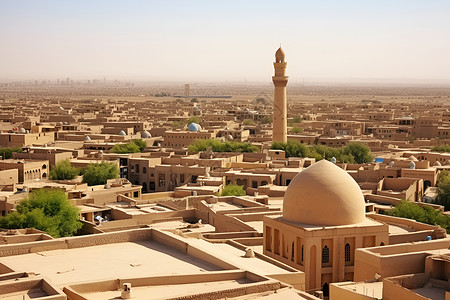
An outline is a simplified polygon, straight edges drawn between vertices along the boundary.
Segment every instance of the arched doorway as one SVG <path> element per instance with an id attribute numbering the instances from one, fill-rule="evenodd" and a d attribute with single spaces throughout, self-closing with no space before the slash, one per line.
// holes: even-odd
<path id="1" fill-rule="evenodd" d="M 322 288 L 324 298 L 325 297 L 329 297 L 329 287 L 328 283 L 325 283 Z"/>
<path id="2" fill-rule="evenodd" d="M 423 184 L 424 186 L 424 190 L 428 189 L 427 188 L 431 186 L 431 181 L 427 180 L 425 180 Z"/>
<path id="3" fill-rule="evenodd" d="M 147 183 L 145 182 L 143 182 L 142 187 L 142 193 L 147 193 Z"/>

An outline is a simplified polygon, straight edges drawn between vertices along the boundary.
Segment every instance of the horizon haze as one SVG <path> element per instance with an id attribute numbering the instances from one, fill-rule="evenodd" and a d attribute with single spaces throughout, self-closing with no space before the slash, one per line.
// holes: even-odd
<path id="1" fill-rule="evenodd" d="M 0 80 L 62 79 L 68 77 L 80 80 L 98 78 L 145 81 L 210 82 L 270 82 L 273 71 L 274 52 L 281 44 L 286 53 L 287 74 L 293 84 L 316 82 L 390 82 L 421 84 L 450 84 L 450 37 L 450 1 L 378 1 L 373 3 L 348 1 L 277 1 L 234 1 L 220 2 L 194 1 L 189 3 L 182 1 L 147 2 L 141 1 L 28 1 L 20 0 L 0 2 L 0 36 L 2 43 L 0 50 Z"/>

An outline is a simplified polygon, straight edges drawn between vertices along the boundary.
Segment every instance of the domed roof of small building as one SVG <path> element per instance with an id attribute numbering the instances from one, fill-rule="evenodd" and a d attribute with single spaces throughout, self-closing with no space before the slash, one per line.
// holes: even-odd
<path id="1" fill-rule="evenodd" d="M 145 130 L 141 132 L 141 138 L 150 138 L 152 137 L 150 133 L 146 130 Z"/>
<path id="2" fill-rule="evenodd" d="M 409 169 L 415 169 L 416 167 L 416 165 L 414 161 L 411 161 L 409 165 Z"/>
<path id="3" fill-rule="evenodd" d="M 432 165 L 435 166 L 442 166 L 442 164 L 438 161 L 434 161 L 436 162 Z"/>
<path id="4" fill-rule="evenodd" d="M 192 132 L 195 132 L 199 131 L 199 125 L 195 123 L 190 123 L 188 126 L 188 130 Z"/>
<path id="5" fill-rule="evenodd" d="M 90 136 L 87 136 L 83 139 L 86 141 L 91 141 L 91 140 Z"/>
<path id="6" fill-rule="evenodd" d="M 284 62 L 285 58 L 285 53 L 281 47 L 280 45 L 280 47 L 276 52 L 275 57 L 277 62 L 279 61 Z"/>
<path id="7" fill-rule="evenodd" d="M 283 219 L 293 222 L 304 224 L 328 226 L 334 226 L 354 224 L 365 221 L 365 206 L 364 197 L 359 186 L 349 174 L 334 164 L 325 160 L 321 160 L 296 175 L 289 185 L 284 196 L 283 207 Z"/>
<path id="8" fill-rule="evenodd" d="M 197 111 L 200 109 L 198 107 L 194 107 L 194 110 Z"/>
<path id="9" fill-rule="evenodd" d="M 127 134 L 122 130 L 119 132 L 119 135 L 124 136 Z"/>

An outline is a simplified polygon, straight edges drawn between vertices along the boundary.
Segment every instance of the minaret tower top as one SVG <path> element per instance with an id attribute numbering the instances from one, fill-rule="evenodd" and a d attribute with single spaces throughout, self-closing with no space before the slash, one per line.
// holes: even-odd
<path id="1" fill-rule="evenodd" d="M 276 51 L 275 56 L 275 62 L 277 63 L 281 63 L 285 62 L 285 53 L 281 47 L 280 45 L 280 48 Z"/>

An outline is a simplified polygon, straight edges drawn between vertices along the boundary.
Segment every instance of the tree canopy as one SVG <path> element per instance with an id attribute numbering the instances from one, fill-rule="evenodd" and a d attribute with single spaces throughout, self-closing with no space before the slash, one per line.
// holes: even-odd
<path id="1" fill-rule="evenodd" d="M 70 180 L 75 178 L 79 175 L 80 171 L 78 168 L 74 167 L 71 166 L 70 161 L 69 159 L 66 159 L 59 162 L 54 166 L 50 172 L 50 179 L 53 180 Z"/>
<path id="2" fill-rule="evenodd" d="M 215 152 L 238 152 L 240 153 L 245 152 L 249 153 L 250 152 L 256 152 L 260 150 L 255 146 L 250 143 L 241 142 L 233 141 L 228 141 L 222 142 L 216 139 L 200 139 L 198 140 L 194 140 L 188 147 L 189 152 L 193 153 L 197 153 L 202 151 L 206 151 L 209 147 Z"/>
<path id="3" fill-rule="evenodd" d="M 110 151 L 113 153 L 124 154 L 131 153 L 135 153 L 142 152 L 145 148 L 147 145 L 147 143 L 141 139 L 133 139 L 130 143 L 124 144 L 116 144 Z"/>
<path id="4" fill-rule="evenodd" d="M 234 184 L 228 184 L 230 185 L 226 185 L 222 191 L 221 196 L 242 196 L 246 195 L 246 193 L 242 186 Z"/>
<path id="5" fill-rule="evenodd" d="M 373 157 L 370 153 L 370 148 L 363 144 L 355 142 L 348 143 L 345 147 L 335 148 L 323 145 L 313 145 L 309 146 L 299 142 L 290 140 L 286 143 L 282 142 L 273 142 L 271 149 L 285 150 L 286 154 L 286 157 L 306 157 L 315 158 L 316 160 L 336 158 L 337 162 L 348 163 L 367 163 L 372 161 Z"/>
<path id="6" fill-rule="evenodd" d="M 450 233 L 450 216 L 445 215 L 441 212 L 428 206 L 422 207 L 412 202 L 402 200 L 396 207 L 385 212 L 388 215 L 411 219 L 424 223 L 432 225 L 438 225 L 445 229 L 446 229 L 447 233 Z"/>
<path id="7" fill-rule="evenodd" d="M 106 184 L 108 179 L 113 179 L 118 177 L 119 171 L 117 165 L 113 163 L 103 162 L 100 163 L 90 164 L 85 168 L 83 176 L 83 182 L 87 183 L 89 186 Z"/>
<path id="8" fill-rule="evenodd" d="M 54 237 L 72 236 L 83 226 L 79 220 L 78 209 L 71 205 L 64 191 L 57 189 L 38 189 L 31 192 L 28 198 L 21 201 L 17 206 L 17 211 L 11 213 L 4 217 L 0 217 L 0 228 L 12 229 L 35 228 L 44 231 Z"/>
<path id="9" fill-rule="evenodd" d="M 432 148 L 431 147 L 431 151 L 440 152 L 450 152 L 450 145 L 446 144 L 444 144 L 442 145 L 436 146 Z"/>
<path id="10" fill-rule="evenodd" d="M 450 175 L 448 171 L 446 170 L 442 170 L 439 175 L 437 186 L 438 186 L 438 195 L 436 201 L 436 203 L 444 206 L 446 210 L 450 210 Z"/>
<path id="11" fill-rule="evenodd" d="M 4 147 L 0 148 L 0 156 L 4 159 L 9 159 L 13 157 L 13 153 L 20 153 L 23 151 L 21 147 Z"/>

